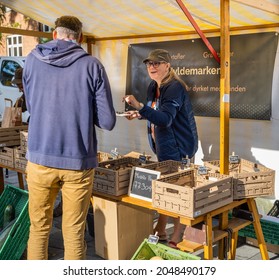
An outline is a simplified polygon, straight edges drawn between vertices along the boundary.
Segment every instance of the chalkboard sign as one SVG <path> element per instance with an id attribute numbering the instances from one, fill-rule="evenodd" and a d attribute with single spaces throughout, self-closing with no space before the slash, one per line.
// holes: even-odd
<path id="1" fill-rule="evenodd" d="M 162 172 L 142 168 L 138 167 L 133 167 L 131 173 L 129 188 L 129 196 L 138 198 L 149 201 L 152 201 L 152 180 L 155 180 L 159 178 Z"/>

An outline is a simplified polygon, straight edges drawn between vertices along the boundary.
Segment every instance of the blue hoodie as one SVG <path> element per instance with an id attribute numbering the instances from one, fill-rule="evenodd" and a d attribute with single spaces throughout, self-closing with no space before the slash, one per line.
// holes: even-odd
<path id="1" fill-rule="evenodd" d="M 31 116 L 28 129 L 28 146 L 27 159 L 31 162 L 42 165 L 56 168 L 78 170 L 93 168 L 98 165 L 97 154 L 97 142 L 95 126 L 107 130 L 112 130 L 116 122 L 116 116 L 113 104 L 110 86 L 106 72 L 100 61 L 86 53 L 81 47 L 72 42 L 61 40 L 54 40 L 44 44 L 40 44 L 27 56 L 23 73 L 23 83 L 25 92 L 27 108 Z"/>

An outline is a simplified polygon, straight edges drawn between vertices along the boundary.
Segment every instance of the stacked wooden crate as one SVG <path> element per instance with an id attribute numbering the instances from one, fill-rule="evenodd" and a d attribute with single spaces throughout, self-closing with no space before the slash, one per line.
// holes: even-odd
<path id="1" fill-rule="evenodd" d="M 0 165 L 5 166 L 13 168 L 18 168 L 15 164 L 17 153 L 15 152 L 18 147 L 21 146 L 21 134 L 26 131 L 27 131 L 28 127 L 27 125 L 21 125 L 23 126 L 18 126 L 10 128 L 0 128 Z"/>
<path id="2" fill-rule="evenodd" d="M 0 150 L 0 161 L 1 165 L 9 167 L 14 168 L 14 149 L 9 147 L 1 147 Z"/>
<path id="3" fill-rule="evenodd" d="M 23 126 L 19 126 L 8 128 L 4 128 L 0 127 L 0 147 L 9 147 L 16 146 L 20 145 L 20 131 L 26 131 L 28 130 L 28 126 L 26 125 L 21 125 Z"/>
<path id="4" fill-rule="evenodd" d="M 233 178 L 233 196 L 234 200 L 257 197 L 266 196 L 274 196 L 275 180 L 275 171 L 264 166 L 260 164 L 256 163 L 243 159 L 239 159 L 239 163 L 229 163 L 229 173 Z M 204 162 L 204 165 L 208 167 L 212 173 L 213 172 L 220 173 L 220 161 L 218 160 Z"/>
<path id="5" fill-rule="evenodd" d="M 27 142 L 28 132 L 26 131 L 21 131 L 20 134 L 20 146 L 14 148 L 14 162 L 15 168 L 21 170 L 25 171 L 27 163 L 26 155 L 27 149 Z"/>

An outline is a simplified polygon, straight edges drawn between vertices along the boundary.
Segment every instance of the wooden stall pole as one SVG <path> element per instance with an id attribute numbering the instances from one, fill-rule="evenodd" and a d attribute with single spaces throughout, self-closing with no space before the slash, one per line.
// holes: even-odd
<path id="1" fill-rule="evenodd" d="M 221 35 L 220 42 L 221 63 L 220 64 L 221 69 L 220 84 L 220 174 L 228 174 L 229 172 L 229 129 L 230 107 L 230 44 L 229 23 L 230 15 L 229 17 L 230 0 L 220 0 Z"/>

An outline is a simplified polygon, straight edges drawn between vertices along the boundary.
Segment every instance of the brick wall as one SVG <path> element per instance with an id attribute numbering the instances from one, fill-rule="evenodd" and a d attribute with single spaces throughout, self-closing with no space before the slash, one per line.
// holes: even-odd
<path id="1" fill-rule="evenodd" d="M 6 13 L 6 20 L 1 25 L 4 27 L 18 28 L 26 30 L 33 30 L 38 31 L 38 22 L 28 18 L 23 15 L 22 14 L 11 11 L 10 11 Z M 22 50 L 23 54 L 21 55 L 25 56 L 29 54 L 30 52 L 38 43 L 39 42 L 37 37 L 26 36 L 22 36 L 22 46 L 23 46 Z M 8 55 L 6 37 L 13 34 L 8 34 L 2 33 L 2 37 L 0 49 L 0 56 L 6 56 Z"/>

